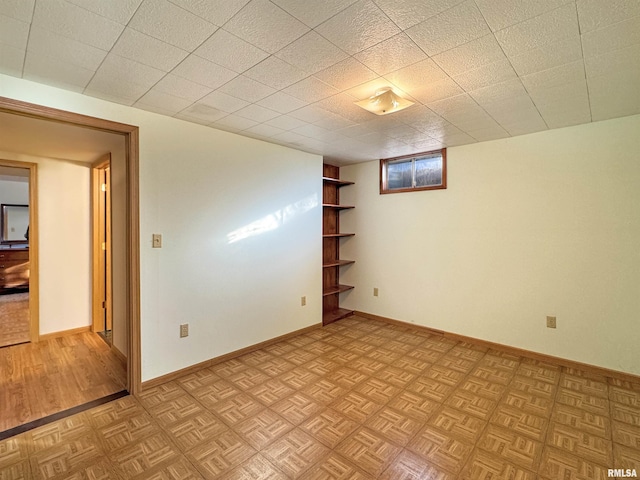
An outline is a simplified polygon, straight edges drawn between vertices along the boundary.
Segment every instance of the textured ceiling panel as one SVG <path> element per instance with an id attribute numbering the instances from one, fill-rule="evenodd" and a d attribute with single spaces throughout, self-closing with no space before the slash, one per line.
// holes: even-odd
<path id="1" fill-rule="evenodd" d="M 0 72 L 255 138 L 325 155 L 329 161 L 342 164 L 494 139 L 640 113 L 640 1 L 630 0 L 329 0 L 314 2 L 291 0 L 0 0 Z M 388 86 L 416 104 L 405 110 L 381 118 L 353 104 Z"/>

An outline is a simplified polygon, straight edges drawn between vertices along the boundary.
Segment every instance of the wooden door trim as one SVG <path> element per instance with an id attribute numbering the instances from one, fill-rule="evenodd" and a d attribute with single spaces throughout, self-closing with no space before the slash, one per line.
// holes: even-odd
<path id="1" fill-rule="evenodd" d="M 91 222 L 92 280 L 92 331 L 96 333 L 103 330 L 104 325 L 98 325 L 102 316 L 102 324 L 104 324 L 104 316 L 102 310 L 102 290 L 109 287 L 103 284 L 104 280 L 102 276 L 102 256 L 101 211 L 101 172 L 111 165 L 111 154 L 107 153 L 91 164 Z M 108 293 L 106 300 L 111 304 L 108 308 L 111 312 L 112 300 Z M 112 248 L 108 233 L 107 238 L 108 248 Z M 111 267 L 108 263 L 104 265 L 105 270 Z M 105 206 L 105 215 L 107 215 L 107 210 Z M 111 217 L 107 221 L 111 223 Z"/>
<path id="2" fill-rule="evenodd" d="M 40 337 L 39 332 L 39 244 L 38 242 L 39 236 L 37 184 L 37 163 L 10 160 L 4 159 L 0 159 L 0 166 L 4 166 L 29 169 L 29 268 L 30 272 L 29 277 L 29 320 L 30 342 L 38 342 Z"/>
<path id="3" fill-rule="evenodd" d="M 126 143 L 126 155 L 127 185 L 126 189 L 127 221 L 127 277 L 126 281 L 127 301 L 127 325 L 128 335 L 127 358 L 127 390 L 134 395 L 140 394 L 141 388 L 140 288 L 140 238 L 139 215 L 139 128 L 134 126 L 30 103 L 4 97 L 0 97 L 0 112 L 14 114 L 109 132 L 124 135 Z"/>

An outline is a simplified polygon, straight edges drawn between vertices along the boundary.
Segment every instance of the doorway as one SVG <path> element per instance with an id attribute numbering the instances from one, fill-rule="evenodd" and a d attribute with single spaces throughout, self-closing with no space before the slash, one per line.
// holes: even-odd
<path id="1" fill-rule="evenodd" d="M 111 154 L 107 154 L 92 164 L 91 175 L 92 247 L 92 269 L 93 273 L 92 286 L 92 330 L 99 335 L 109 346 L 113 346 L 113 302 L 112 265 L 112 225 L 111 202 Z"/>
<path id="2" fill-rule="evenodd" d="M 0 159 L 0 348 L 11 346 L 38 340 L 38 313 L 37 238 L 33 235 L 38 233 L 37 218 L 36 171 L 37 165 L 9 160 Z"/>

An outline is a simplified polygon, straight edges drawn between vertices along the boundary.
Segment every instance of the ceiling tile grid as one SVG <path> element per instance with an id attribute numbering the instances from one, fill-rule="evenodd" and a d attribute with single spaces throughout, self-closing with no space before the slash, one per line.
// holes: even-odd
<path id="1" fill-rule="evenodd" d="M 328 161 L 344 164 L 506 137 L 640 113 L 640 2 L 633 0 L 328 0 L 317 2 L 281 0 L 0 0 L 0 72 L 223 130 L 324 155 Z M 353 104 L 387 87 L 416 104 L 405 110 L 386 116 L 376 116 Z"/>

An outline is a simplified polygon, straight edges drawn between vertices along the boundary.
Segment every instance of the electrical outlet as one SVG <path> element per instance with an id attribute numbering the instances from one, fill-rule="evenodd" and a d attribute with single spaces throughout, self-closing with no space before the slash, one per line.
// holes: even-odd
<path id="1" fill-rule="evenodd" d="M 153 234 L 152 237 L 152 247 L 155 248 L 161 248 L 162 246 L 162 235 L 160 234 Z"/>
<path id="2" fill-rule="evenodd" d="M 302 296 L 301 299 L 301 306 L 306 306 L 306 296 Z"/>
<path id="3" fill-rule="evenodd" d="M 181 324 L 180 327 L 180 338 L 187 337 L 189 334 L 189 324 Z"/>
<path id="4" fill-rule="evenodd" d="M 551 328 L 555 329 L 556 327 L 556 317 L 554 316 L 548 316 L 546 317 L 547 321 L 547 328 Z"/>
<path id="5" fill-rule="evenodd" d="M 378 297 L 379 291 L 377 287 L 374 287 L 373 290 L 373 296 Z"/>

